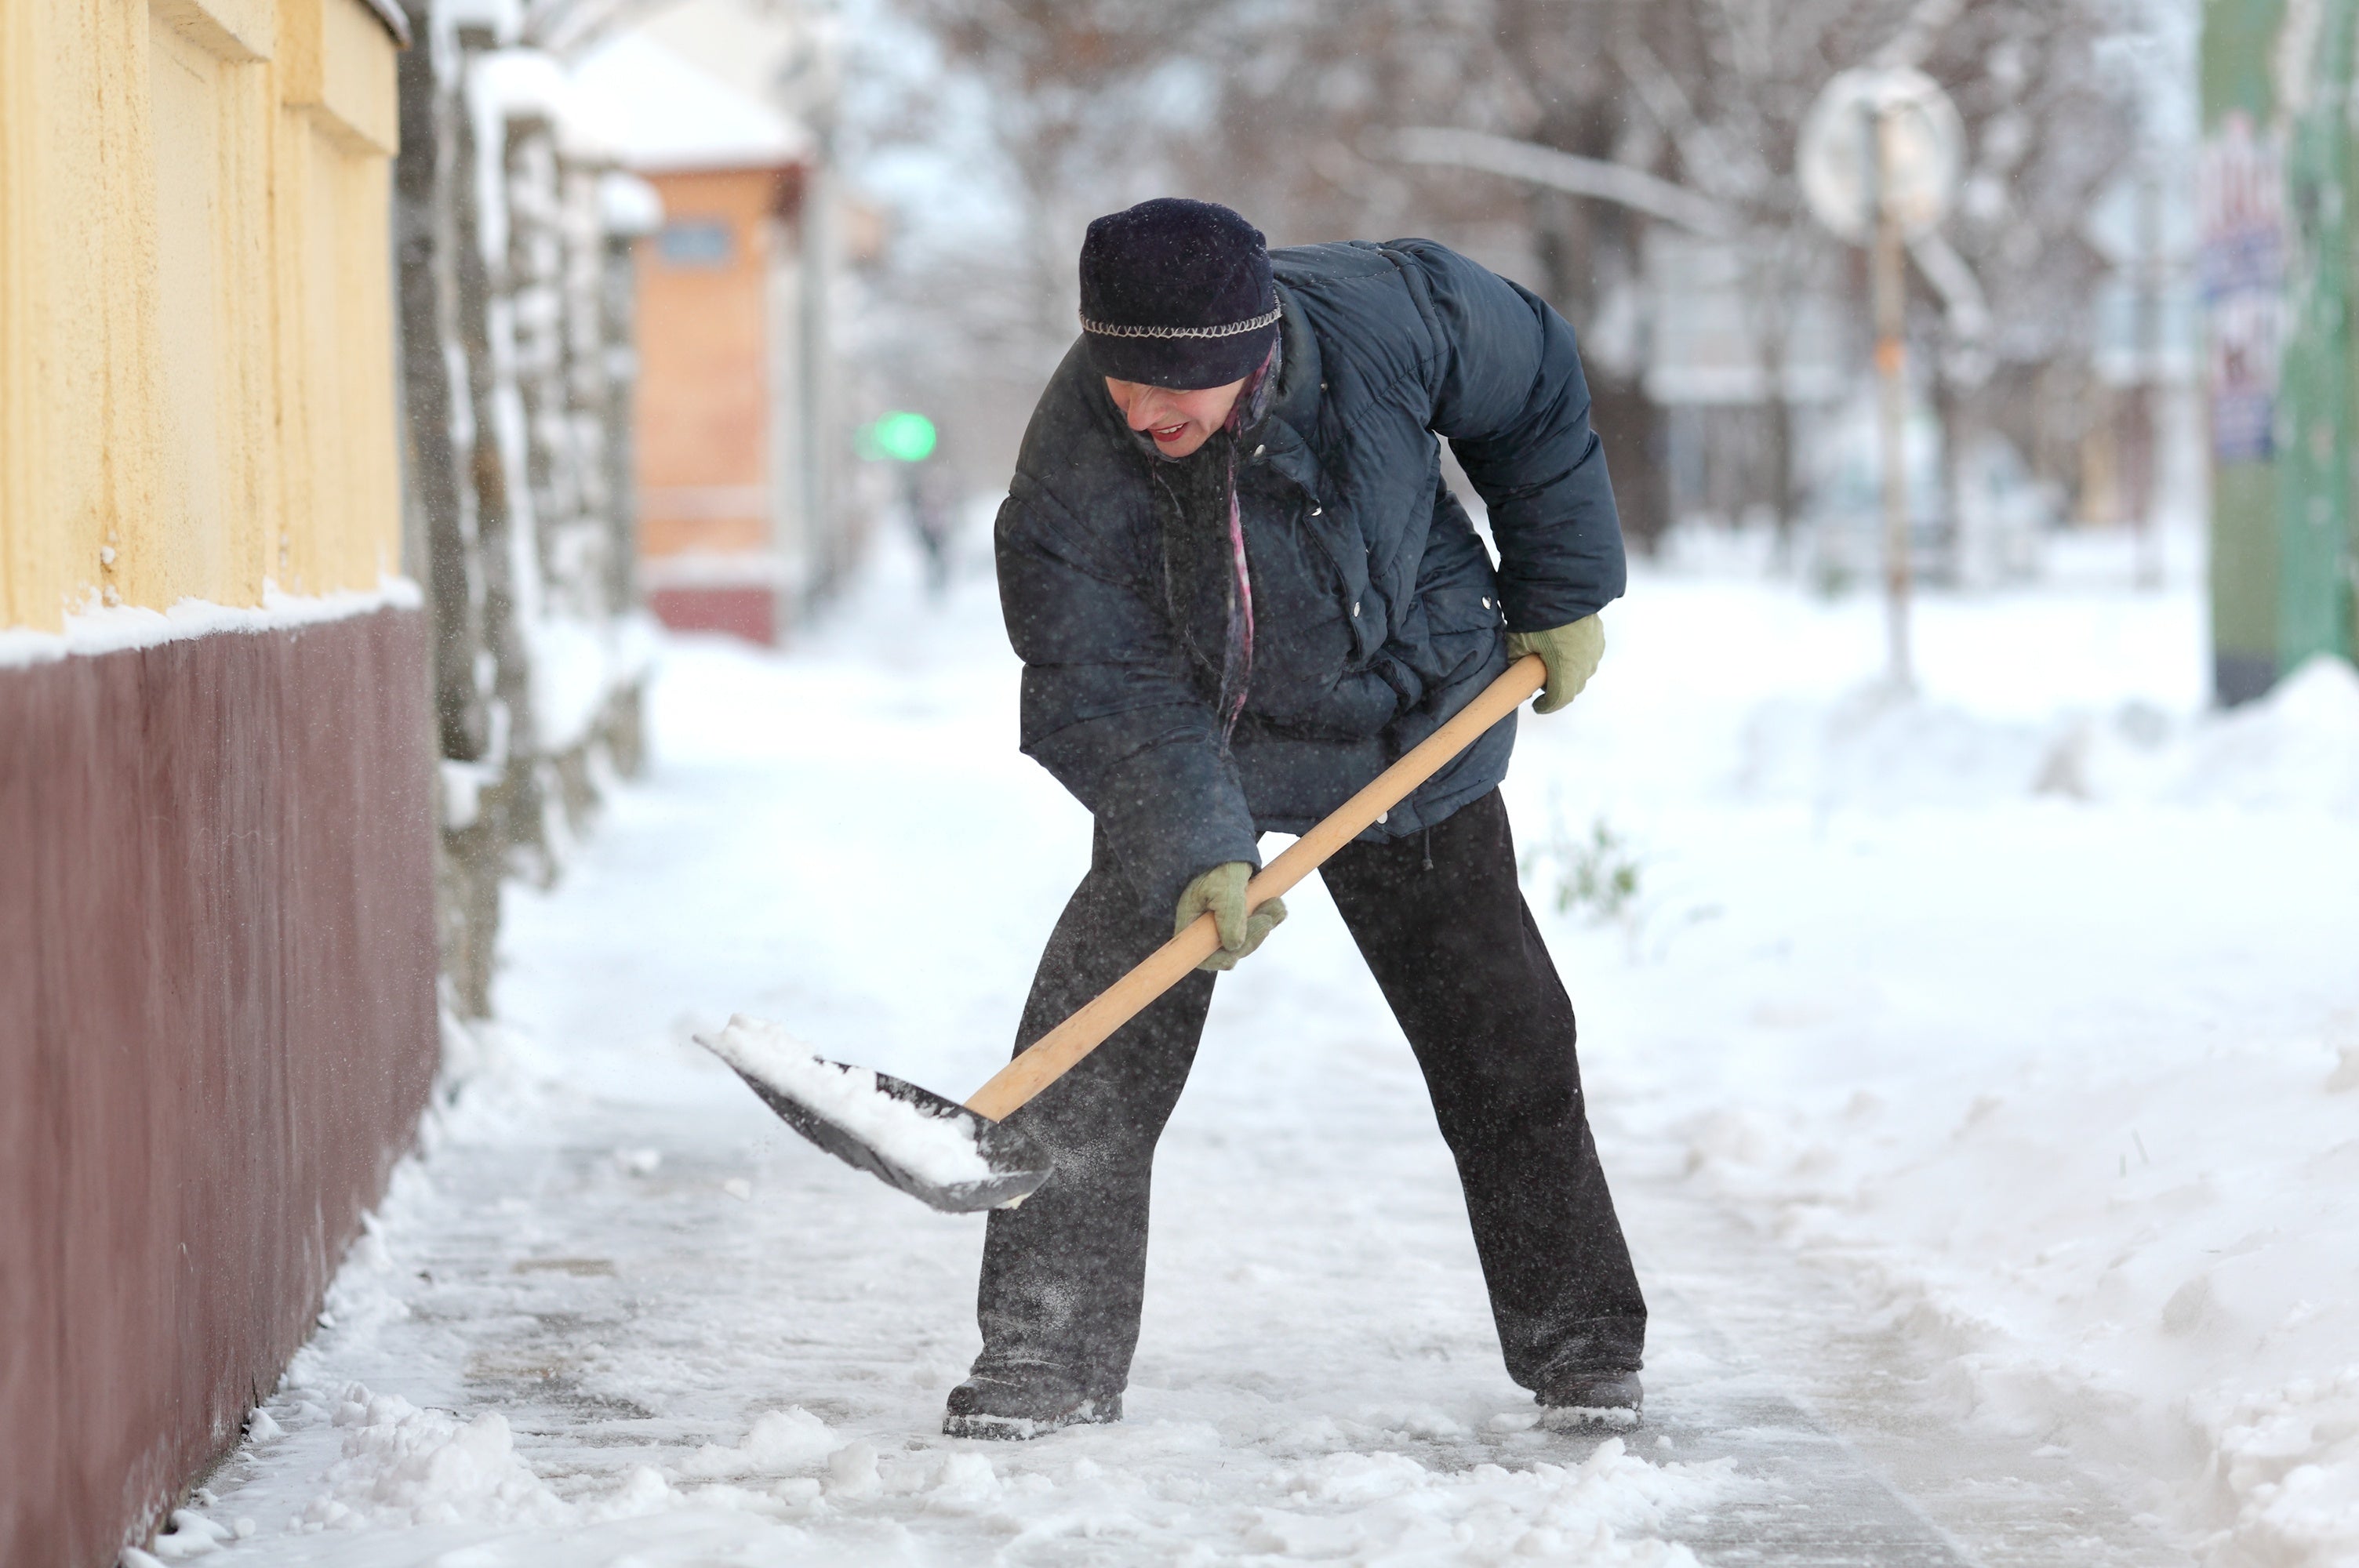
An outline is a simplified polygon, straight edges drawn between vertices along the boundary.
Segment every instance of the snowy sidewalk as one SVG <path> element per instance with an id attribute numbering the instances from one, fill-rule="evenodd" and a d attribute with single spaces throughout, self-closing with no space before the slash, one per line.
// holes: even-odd
<path id="1" fill-rule="evenodd" d="M 1087 858 L 1087 819 L 1015 746 L 1014 676 L 984 582 L 930 622 L 892 581 L 789 658 L 676 643 L 656 693 L 652 779 L 623 793 L 558 890 L 514 901 L 498 1033 L 340 1281 L 322 1330 L 171 1552 L 220 1541 L 229 1562 L 388 1565 L 1190 1563 L 1270 1561 L 1883 1563 L 2177 1563 L 2202 1521 L 2148 1517 L 2133 1443 L 2103 1447 L 2066 1396 L 2084 1371 L 2037 1322 L 2011 1354 L 1986 1319 L 2030 1263 L 1992 1260 L 2017 1189 L 1942 1208 L 1926 1191 L 1988 1175 L 1976 1128 L 2005 1133 L 2025 1184 L 2058 1131 L 2017 1090 L 2059 1041 L 2107 1072 L 2145 1048 L 2159 1080 L 2207 1059 L 2170 1046 L 2195 1011 L 2276 1029 L 2268 1070 L 2313 1087 L 2332 1065 L 2317 1022 L 2354 1000 L 2331 923 L 2359 912 L 2359 835 L 2344 816 L 2223 817 L 2092 809 L 1959 778 L 2052 762 L 2036 714 L 1916 718 L 1940 811 L 1852 809 L 1843 735 L 1886 743 L 1874 718 L 1807 747 L 1793 732 L 1840 723 L 1845 621 L 1766 590 L 1641 583 L 1582 723 L 1531 729 L 1509 789 L 1543 908 L 1560 881 L 1627 856 L 1640 890 L 1603 925 L 1556 918 L 1549 933 L 1581 1014 L 1593 1113 L 1655 1307 L 1647 1423 L 1625 1442 L 1548 1435 L 1501 1369 L 1455 1181 L 1408 1054 L 1325 898 L 1309 888 L 1266 950 L 1221 986 L 1201 1062 L 1159 1158 L 1147 1316 L 1125 1424 L 1007 1447 L 936 1436 L 942 1396 L 971 1357 L 979 1219 L 938 1216 L 810 1149 L 687 1039 L 735 1010 L 782 1020 L 830 1052 L 963 1095 L 1000 1061 L 1040 941 Z M 1830 707 L 1777 719 L 1775 670 L 1735 690 L 1675 653 L 1701 628 L 1742 637 L 1745 620 L 1795 630 L 1785 651 Z M 2153 899 L 2140 879 L 2209 879 L 2180 926 L 2123 934 L 2137 961 L 2066 964 L 2055 942 Z M 2172 763 L 2097 734 L 2067 738 L 2106 788 L 2144 789 Z M 2149 692 L 2092 673 L 2114 646 L 2064 668 L 2086 702 L 2144 695 L 2168 714 L 2185 681 L 2156 657 Z M 2180 606 L 2132 606 L 2106 626 L 2166 660 L 2190 630 Z M 1875 1195 L 1889 1180 L 1951 1229 L 1960 1278 Z M 2057 1065 L 2048 1114 L 2084 1117 L 2109 1080 Z M 2348 1271 L 2327 1200 L 2284 1217 Z M 2319 1307 L 2327 1333 L 2354 1359 L 2349 1309 Z M 2296 1117 L 2280 1122 L 2300 1150 L 2334 1144 Z M 1984 616 L 2038 632 L 2040 607 Z M 1729 796 L 1740 762 L 1768 780 Z"/>

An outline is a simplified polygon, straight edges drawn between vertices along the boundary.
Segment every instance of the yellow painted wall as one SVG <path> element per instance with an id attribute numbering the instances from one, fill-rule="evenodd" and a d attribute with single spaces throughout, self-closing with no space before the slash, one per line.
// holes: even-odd
<path id="1" fill-rule="evenodd" d="M 387 188 L 397 125 L 393 37 L 359 0 L 0 0 L 0 625 L 49 629 L 92 599 L 162 609 L 189 597 L 239 606 L 259 603 L 266 579 L 292 593 L 371 587 L 398 565 L 399 532 Z"/>

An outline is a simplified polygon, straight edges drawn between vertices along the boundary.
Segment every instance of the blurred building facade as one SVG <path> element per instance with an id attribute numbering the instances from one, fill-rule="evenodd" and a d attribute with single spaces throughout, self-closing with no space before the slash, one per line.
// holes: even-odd
<path id="1" fill-rule="evenodd" d="M 833 269 L 823 135 L 779 108 L 782 83 L 812 45 L 790 16 L 726 0 L 686 0 L 595 49 L 576 75 L 598 102 L 617 156 L 661 196 L 663 222 L 638 245 L 639 381 L 636 431 L 640 575 L 650 611 L 667 625 L 773 642 L 842 574 L 856 541 L 839 488 L 842 435 L 832 416 L 827 308 Z"/>
<path id="2" fill-rule="evenodd" d="M 2352 456 L 2359 366 L 2349 309 L 2359 292 L 2359 252 L 2354 249 L 2353 176 L 2359 162 L 2359 127 L 2350 119 L 2359 11 L 2352 0 L 2213 0 L 2204 7 L 2200 236 L 2212 481 L 2211 596 L 2216 696 L 2232 704 L 2261 695 L 2285 672 L 2319 653 L 2354 656 L 2354 592 L 2359 581 L 2359 501 Z"/>
<path id="3" fill-rule="evenodd" d="M 798 183 L 793 164 L 653 173 L 668 217 L 639 252 L 639 317 L 647 329 L 642 351 L 640 552 L 650 607 L 674 629 L 721 631 L 767 644 L 778 635 L 781 600 L 793 588 L 779 523 L 792 514 L 793 430 L 778 393 L 770 305 L 791 286 L 791 225 Z"/>
<path id="4" fill-rule="evenodd" d="M 309 1333 L 332 1273 L 414 1129 L 437 1063 L 427 617 L 403 568 L 386 205 L 403 16 L 377 0 L 187 0 L 67 5 L 0 3 L 0 1561 L 81 1568 L 114 1563 L 240 1434 L 247 1409 Z"/>

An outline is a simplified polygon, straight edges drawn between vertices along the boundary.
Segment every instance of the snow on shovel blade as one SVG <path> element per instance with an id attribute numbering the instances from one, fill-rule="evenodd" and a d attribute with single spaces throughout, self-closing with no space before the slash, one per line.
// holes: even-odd
<path id="1" fill-rule="evenodd" d="M 930 1091 L 885 1073 L 821 1058 L 775 1023 L 737 1014 L 717 1036 L 695 1038 L 734 1069 L 778 1116 L 820 1147 L 944 1212 L 971 1212 L 1015 1203 L 1040 1186 L 1052 1173 L 1049 1159 L 1028 1137 Z"/>

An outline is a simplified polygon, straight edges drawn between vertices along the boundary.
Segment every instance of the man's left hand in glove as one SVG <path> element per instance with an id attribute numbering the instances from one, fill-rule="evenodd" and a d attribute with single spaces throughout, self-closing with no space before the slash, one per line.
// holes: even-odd
<path id="1" fill-rule="evenodd" d="M 1534 705 L 1534 713 L 1544 715 L 1560 710 L 1582 690 L 1599 665 L 1604 647 L 1603 632 L 1598 615 L 1593 614 L 1562 626 L 1540 632 L 1509 633 L 1507 646 L 1511 661 L 1535 652 L 1541 655 L 1547 667 L 1547 683 Z"/>

